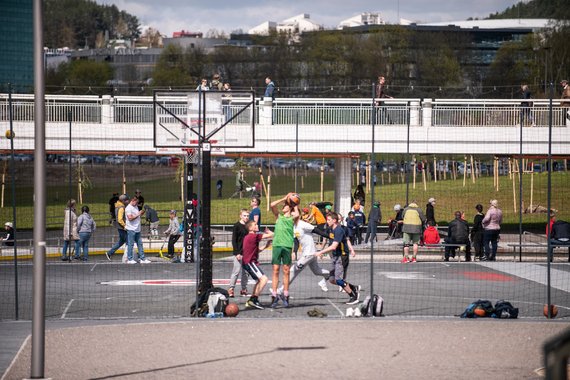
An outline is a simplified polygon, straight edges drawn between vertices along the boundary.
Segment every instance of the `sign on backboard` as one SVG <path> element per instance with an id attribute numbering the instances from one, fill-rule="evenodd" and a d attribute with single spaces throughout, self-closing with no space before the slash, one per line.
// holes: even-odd
<path id="1" fill-rule="evenodd" d="M 166 91 L 156 90 L 154 94 L 153 104 L 154 118 L 154 145 L 157 149 L 180 148 L 196 148 L 201 142 L 210 144 L 210 149 L 213 154 L 219 153 L 223 148 L 245 148 L 254 146 L 254 127 L 255 115 L 254 108 L 255 104 L 253 92 L 181 91 Z"/>

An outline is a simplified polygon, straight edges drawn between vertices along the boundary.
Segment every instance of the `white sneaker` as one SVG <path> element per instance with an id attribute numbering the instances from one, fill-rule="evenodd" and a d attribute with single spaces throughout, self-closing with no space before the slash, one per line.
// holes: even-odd
<path id="1" fill-rule="evenodd" d="M 362 315 L 361 311 L 359 307 L 355 307 L 354 310 L 354 317 L 361 317 Z"/>
<path id="2" fill-rule="evenodd" d="M 321 279 L 318 283 L 318 284 L 323 292 L 327 292 L 328 291 L 327 284 L 325 278 Z"/>
<path id="3" fill-rule="evenodd" d="M 350 306 L 348 309 L 347 307 L 346 313 L 346 317 L 353 317 L 354 315 L 354 311 Z"/>
<path id="4" fill-rule="evenodd" d="M 133 260 L 129 260 L 125 263 L 130 264 L 137 264 L 137 261 Z"/>
<path id="5" fill-rule="evenodd" d="M 141 264 L 147 264 L 151 263 L 151 261 L 145 258 L 145 259 L 140 261 Z"/>
<path id="6" fill-rule="evenodd" d="M 344 287 L 339 286 L 339 290 L 337 291 L 341 292 L 345 292 L 346 291 L 342 288 Z"/>

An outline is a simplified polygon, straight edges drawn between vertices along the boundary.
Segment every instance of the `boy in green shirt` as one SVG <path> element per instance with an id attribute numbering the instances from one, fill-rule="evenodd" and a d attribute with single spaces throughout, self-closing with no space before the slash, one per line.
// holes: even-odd
<path id="1" fill-rule="evenodd" d="M 300 216 L 299 210 L 297 205 L 292 207 L 286 203 L 289 193 L 286 196 L 271 203 L 271 209 L 276 219 L 273 241 L 272 258 L 273 271 L 271 292 L 272 296 L 272 303 L 271 307 L 276 307 L 280 298 L 285 308 L 289 306 L 289 282 L 290 268 L 292 261 L 292 252 L 294 244 L 294 219 Z M 283 293 L 281 297 L 277 295 L 280 271 L 283 266 Z M 280 213 L 277 206 L 283 202 L 283 206 Z"/>

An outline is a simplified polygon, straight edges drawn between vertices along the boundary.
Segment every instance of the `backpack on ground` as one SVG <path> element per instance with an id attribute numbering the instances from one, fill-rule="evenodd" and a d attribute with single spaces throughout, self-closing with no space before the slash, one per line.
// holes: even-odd
<path id="1" fill-rule="evenodd" d="M 191 304 L 191 316 L 205 317 L 210 311 L 210 304 L 213 306 L 214 312 L 224 312 L 229 299 L 229 294 L 226 289 L 221 288 L 217 287 L 212 287 L 199 295 L 195 303 Z M 210 295 L 213 295 L 211 301 L 210 299 Z"/>
<path id="2" fill-rule="evenodd" d="M 460 316 L 462 318 L 472 318 L 485 317 L 489 317 L 493 314 L 494 310 L 492 303 L 488 300 L 477 300 L 469 305 L 466 309 Z"/>
<path id="3" fill-rule="evenodd" d="M 371 295 L 373 296 L 367 296 L 360 307 L 362 316 L 371 316 L 378 317 L 382 316 L 383 306 L 384 301 L 382 297 L 376 294 Z"/>
<path id="4" fill-rule="evenodd" d="M 498 300 L 494 308 L 494 312 L 492 315 L 493 318 L 508 319 L 515 319 L 518 317 L 519 309 L 514 307 L 510 302 L 502 300 Z"/>

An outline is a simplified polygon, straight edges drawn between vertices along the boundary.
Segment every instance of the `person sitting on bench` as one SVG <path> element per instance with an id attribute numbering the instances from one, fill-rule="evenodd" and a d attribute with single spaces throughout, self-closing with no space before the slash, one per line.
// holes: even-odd
<path id="1" fill-rule="evenodd" d="M 470 247 L 469 236 L 469 228 L 468 224 L 462 217 L 463 215 L 461 211 L 455 211 L 455 219 L 450 222 L 448 226 L 448 235 L 445 240 L 445 244 L 465 244 L 465 252 L 466 250 L 465 259 L 467 261 L 471 261 Z M 449 257 L 455 257 L 455 251 L 456 247 L 445 246 L 445 261 L 449 261 Z"/>
<path id="2" fill-rule="evenodd" d="M 560 245 L 569 247 L 569 263 L 570 261 L 570 223 L 565 221 L 559 220 L 552 223 L 552 229 L 550 235 L 550 240 L 551 244 Z"/>

